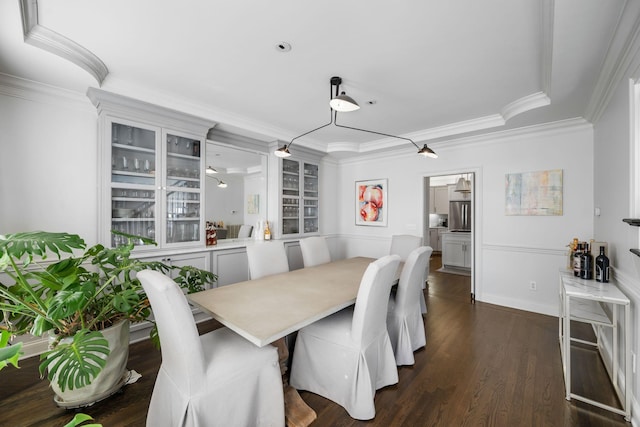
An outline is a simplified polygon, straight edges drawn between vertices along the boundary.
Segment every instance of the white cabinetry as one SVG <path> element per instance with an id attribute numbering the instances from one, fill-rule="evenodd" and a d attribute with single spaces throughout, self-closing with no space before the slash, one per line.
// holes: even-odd
<path id="1" fill-rule="evenodd" d="M 122 241 L 123 237 L 110 233 L 114 230 L 155 240 L 158 244 L 158 248 L 195 246 L 204 245 L 204 155 L 205 137 L 209 128 L 216 124 L 210 121 L 90 87 L 88 95 L 99 111 L 99 168 L 100 178 L 99 215 L 100 241 L 115 246 Z"/>
<path id="2" fill-rule="evenodd" d="M 319 168 L 317 164 L 289 159 L 282 159 L 281 169 L 281 228 L 283 236 L 301 235 L 319 232 Z"/>
<path id="3" fill-rule="evenodd" d="M 217 287 L 249 280 L 249 275 L 248 260 L 245 247 L 230 249 L 212 251 L 212 272 L 218 276 Z"/>
<path id="4" fill-rule="evenodd" d="M 300 241 L 293 241 L 291 242 L 284 242 L 285 250 L 288 258 L 289 268 L 290 271 L 300 269 L 304 267 L 304 264 L 299 242 Z"/>
<path id="5" fill-rule="evenodd" d="M 430 245 L 433 249 L 434 251 L 438 252 L 442 251 L 442 235 L 445 230 L 446 232 L 446 229 L 436 228 L 432 228 L 429 230 L 430 236 Z"/>
<path id="6" fill-rule="evenodd" d="M 444 266 L 459 268 L 471 268 L 471 260 L 472 250 L 470 233 L 454 233 L 449 232 L 443 233 L 442 248 L 442 262 Z"/>
<path id="7" fill-rule="evenodd" d="M 448 214 L 449 204 L 449 194 L 447 186 L 439 186 L 435 187 L 430 187 L 430 213 L 439 214 Z"/>

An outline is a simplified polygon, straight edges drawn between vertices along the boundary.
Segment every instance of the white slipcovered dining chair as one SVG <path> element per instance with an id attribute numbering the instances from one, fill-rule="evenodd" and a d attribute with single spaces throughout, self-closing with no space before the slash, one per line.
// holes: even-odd
<path id="1" fill-rule="evenodd" d="M 395 254 L 399 255 L 402 262 L 406 261 L 406 260 L 411 252 L 422 245 L 422 239 L 420 236 L 410 235 L 392 235 L 391 244 L 389 254 Z"/>
<path id="2" fill-rule="evenodd" d="M 253 227 L 252 225 L 246 225 L 246 224 L 240 226 L 238 234 L 238 238 L 250 238 Z"/>
<path id="3" fill-rule="evenodd" d="M 319 236 L 314 236 L 302 239 L 299 242 L 302 254 L 304 267 L 310 267 L 331 262 L 330 252 L 327 245 L 325 237 Z"/>
<path id="4" fill-rule="evenodd" d="M 402 262 L 405 262 L 411 252 L 422 245 L 422 239 L 420 236 L 410 235 L 393 235 L 390 248 L 390 254 L 396 254 L 400 256 Z M 426 302 L 423 294 L 420 301 L 422 313 L 426 313 Z M 425 273 L 425 281 L 422 285 L 422 289 L 425 289 L 428 276 L 428 269 Z"/>
<path id="5" fill-rule="evenodd" d="M 292 387 L 312 392 L 331 400 L 344 407 L 352 418 L 363 420 L 372 419 L 375 415 L 374 399 L 376 390 L 398 382 L 397 368 L 386 326 L 387 309 L 392 282 L 399 264 L 399 256 L 389 255 L 371 263 L 362 277 L 355 305 L 317 321 L 299 331 L 294 353 L 290 381 Z"/>
<path id="6" fill-rule="evenodd" d="M 268 241 L 246 246 L 249 270 L 251 279 L 257 279 L 262 277 L 280 273 L 289 272 L 289 267 L 288 260 L 284 246 L 283 241 Z"/>
<path id="7" fill-rule="evenodd" d="M 428 246 L 422 246 L 411 252 L 403 267 L 396 293 L 390 297 L 387 318 L 387 327 L 392 347 L 394 352 L 397 365 L 413 365 L 415 361 L 413 355 L 414 351 L 426 345 L 426 337 L 420 301 L 424 298 L 421 284 L 426 280 L 424 276 L 432 249 Z"/>
<path id="8" fill-rule="evenodd" d="M 226 327 L 199 336 L 190 307 L 183 292 L 172 279 L 156 271 L 144 270 L 137 274 L 149 299 L 158 328 L 161 344 L 162 361 L 155 384 L 145 424 L 150 427 L 225 426 L 285 426 L 283 386 L 276 347 L 257 347 Z"/>

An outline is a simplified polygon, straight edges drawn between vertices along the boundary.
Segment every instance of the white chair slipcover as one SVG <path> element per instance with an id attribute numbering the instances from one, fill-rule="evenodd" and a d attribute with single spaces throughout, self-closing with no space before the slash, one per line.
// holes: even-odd
<path id="1" fill-rule="evenodd" d="M 426 345 L 426 337 L 420 301 L 422 301 L 424 296 L 421 284 L 424 283 L 424 274 L 432 251 L 432 247 L 422 246 L 411 252 L 403 267 L 396 294 L 390 296 L 387 318 L 387 326 L 390 339 L 397 365 L 413 365 L 415 361 L 413 355 L 414 351 Z"/>
<path id="2" fill-rule="evenodd" d="M 262 277 L 280 273 L 289 272 L 289 267 L 288 260 L 284 246 L 282 241 L 268 241 L 266 242 L 260 242 L 246 247 L 250 275 L 252 279 L 257 279 Z"/>
<path id="3" fill-rule="evenodd" d="M 241 225 L 238 234 L 238 238 L 250 238 L 253 227 L 252 225 Z"/>
<path id="4" fill-rule="evenodd" d="M 392 239 L 389 253 L 400 255 L 401 261 L 405 262 L 411 252 L 422 245 L 422 238 L 414 235 L 392 235 Z M 423 295 L 421 298 L 421 305 L 422 313 L 426 313 L 426 302 Z M 423 283 L 421 288 L 425 289 L 425 283 Z"/>
<path id="5" fill-rule="evenodd" d="M 420 236 L 410 235 L 392 235 L 391 244 L 389 254 L 394 254 L 399 255 L 402 262 L 406 261 L 406 260 L 411 252 L 422 245 L 422 239 Z"/>
<path id="6" fill-rule="evenodd" d="M 146 425 L 150 427 L 275 426 L 285 426 L 283 386 L 276 347 L 257 347 L 224 326 L 200 337 L 190 308 L 182 291 L 172 279 L 156 271 L 147 270 L 137 273 L 151 304 L 161 340 L 162 363 L 157 376 L 148 412 Z"/>
<path id="7" fill-rule="evenodd" d="M 355 305 L 318 321 L 304 328 L 299 331 L 294 353 L 290 381 L 290 385 L 297 389 L 307 390 L 329 399 L 344 407 L 352 418 L 364 420 L 375 418 L 374 398 L 376 390 L 398 382 L 397 368 L 386 326 L 386 316 L 391 286 L 399 263 L 399 256 L 389 255 L 371 263 L 362 277 Z"/>
<path id="8" fill-rule="evenodd" d="M 303 259 L 304 267 L 310 267 L 331 262 L 331 256 L 325 238 L 321 236 L 315 236 L 311 237 L 305 238 L 299 241 Z"/>

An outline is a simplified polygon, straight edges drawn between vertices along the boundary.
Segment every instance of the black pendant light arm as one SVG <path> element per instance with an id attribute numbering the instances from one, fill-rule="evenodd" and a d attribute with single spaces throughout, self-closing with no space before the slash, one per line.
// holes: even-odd
<path id="1" fill-rule="evenodd" d="M 420 149 L 420 148 L 414 141 L 410 139 L 405 137 L 388 134 L 380 132 L 363 129 L 349 126 L 343 125 L 337 123 L 337 112 L 335 112 L 334 118 L 334 122 L 335 126 L 348 129 L 365 132 L 378 135 L 395 138 L 402 139 L 411 142 L 416 148 Z"/>

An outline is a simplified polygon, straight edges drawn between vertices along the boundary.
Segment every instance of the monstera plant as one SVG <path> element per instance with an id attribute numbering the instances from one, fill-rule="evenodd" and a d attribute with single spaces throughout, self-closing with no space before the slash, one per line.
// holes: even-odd
<path id="1" fill-rule="evenodd" d="M 154 261 L 145 261 L 130 257 L 135 243 L 156 244 L 152 240 L 117 232 L 127 243 L 109 249 L 100 244 L 87 248 L 83 239 L 76 234 L 35 231 L 0 236 L 0 328 L 14 335 L 29 334 L 36 336 L 51 335 L 50 350 L 41 355 L 40 371 L 62 391 L 81 388 L 90 385 L 105 366 L 110 352 L 110 345 L 102 332 L 122 321 L 138 322 L 148 320 L 151 313 L 150 304 L 135 273 L 144 269 L 153 269 L 176 277 L 176 282 L 188 292 L 198 291 L 218 279 L 212 273 L 192 267 L 177 267 Z M 128 357 L 128 322 L 126 330 Z M 157 336 L 152 329 L 152 337 Z"/>

